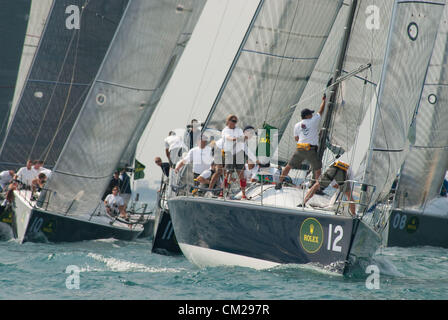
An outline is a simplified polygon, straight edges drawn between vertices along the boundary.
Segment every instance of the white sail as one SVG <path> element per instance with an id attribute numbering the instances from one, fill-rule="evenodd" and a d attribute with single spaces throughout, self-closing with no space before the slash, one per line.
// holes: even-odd
<path id="1" fill-rule="evenodd" d="M 396 192 L 396 205 L 401 208 L 417 207 L 422 209 L 426 203 L 439 195 L 448 165 L 448 131 L 447 127 L 448 119 L 447 105 L 448 99 L 448 7 L 445 6 L 428 72 L 426 77 L 425 84 L 421 98 L 415 125 L 415 142 L 411 145 L 411 149 L 401 170 L 399 182 Z"/>
<path id="2" fill-rule="evenodd" d="M 278 129 L 281 136 L 294 110 L 290 108 L 302 95 L 341 7 L 342 1 L 313 0 L 307 1 L 279 0 L 266 0 L 261 3 L 259 10 L 226 80 L 209 116 L 207 122 L 208 126 L 221 130 L 225 125 L 225 118 L 230 114 L 237 114 L 240 121 L 238 125 L 242 127 L 250 125 L 261 129 L 265 123 Z"/>
<path id="3" fill-rule="evenodd" d="M 48 185 L 50 201 L 47 209 L 54 212 L 65 212 L 71 207 L 70 214 L 77 215 L 91 214 L 95 209 L 133 135 L 134 129 L 142 121 L 147 121 L 157 105 L 171 74 L 170 65 L 177 42 L 185 27 L 192 10 L 202 10 L 201 2 L 190 0 L 131 0 L 121 21 L 109 50 L 56 165 Z M 41 202 L 45 202 L 45 195 L 41 195 Z"/>
<path id="4" fill-rule="evenodd" d="M 338 92 L 338 97 L 328 138 L 332 145 L 341 147 L 345 151 L 344 161 L 353 165 L 353 157 L 359 153 L 360 147 L 357 142 L 363 145 L 368 145 L 370 134 L 370 129 L 358 134 L 363 118 L 370 115 L 367 111 L 372 100 L 376 100 L 376 92 L 381 75 L 393 5 L 391 0 L 359 0 L 357 6 L 343 67 L 342 76 L 355 70 L 362 66 L 371 65 L 371 67 L 343 81 Z M 295 142 L 293 132 L 294 125 L 301 120 L 300 115 L 301 110 L 305 108 L 316 110 L 320 105 L 323 92 L 328 82 L 333 77 L 338 52 L 342 42 L 342 38 L 350 2 L 346 2 L 341 10 L 305 91 L 301 99 L 295 107 L 295 112 L 280 143 L 279 158 L 287 162 L 295 151 Z M 330 165 L 334 159 L 335 154 L 329 153 L 324 158 L 324 165 Z"/>
<path id="5" fill-rule="evenodd" d="M 416 109 L 419 103 L 429 63 L 433 50 L 441 16 L 446 1 L 402 1 L 396 0 L 394 6 L 386 56 L 379 90 L 374 122 L 364 178 L 365 183 L 376 186 L 376 191 L 371 199 L 372 203 L 383 200 L 388 196 L 392 185 L 408 151 L 408 133 Z"/>

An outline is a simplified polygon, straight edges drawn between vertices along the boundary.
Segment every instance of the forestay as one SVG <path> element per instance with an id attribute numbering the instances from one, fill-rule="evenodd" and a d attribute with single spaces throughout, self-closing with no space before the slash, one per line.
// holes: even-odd
<path id="1" fill-rule="evenodd" d="M 365 183 L 376 186 L 376 191 L 371 200 L 372 204 L 387 198 L 392 185 L 408 151 L 408 133 L 414 114 L 419 103 L 426 74 L 433 49 L 442 12 L 444 8 L 445 1 L 401 1 L 395 0 L 394 8 L 386 56 L 379 93 L 369 151 L 364 178 Z"/>
<path id="2" fill-rule="evenodd" d="M 59 155 L 85 99 L 88 91 L 103 59 L 128 0 L 59 0 L 54 2 L 30 70 L 27 76 L 14 116 L 8 129 L 7 135 L 0 152 L 0 168 L 16 168 L 24 165 L 27 159 L 38 159 L 46 161 L 46 167 L 53 167 Z M 77 19 L 71 20 L 70 15 L 76 14 L 79 9 L 80 25 L 72 27 L 71 23 Z M 69 8 L 78 8 L 73 11 Z"/>
<path id="3" fill-rule="evenodd" d="M 427 202 L 438 196 L 446 173 L 448 162 L 448 131 L 447 127 L 448 119 L 447 105 L 448 100 L 448 8 L 446 5 L 441 21 L 432 57 L 421 98 L 415 125 L 415 143 L 411 145 L 411 149 L 401 170 L 400 178 L 396 194 L 396 205 L 401 208 L 412 207 L 423 208 Z"/>
<path id="4" fill-rule="evenodd" d="M 239 127 L 251 125 L 257 128 L 262 128 L 264 123 L 279 129 L 279 137 L 283 134 L 287 124 L 294 111 L 290 106 L 297 102 L 302 95 L 340 9 L 343 1 L 325 0 L 263 0 L 260 4 L 257 12 L 218 96 L 207 120 L 207 126 L 222 130 L 225 125 L 225 118 L 230 114 L 236 114 L 240 119 Z"/>
<path id="5" fill-rule="evenodd" d="M 50 199 L 48 210 L 55 212 L 67 212 L 70 207 L 69 214 L 76 215 L 91 214 L 97 206 L 103 193 L 110 181 L 113 172 L 117 167 L 123 153 L 131 141 L 135 129 L 143 119 L 147 121 L 155 107 L 167 83 L 167 78 L 171 74 L 169 70 L 177 44 L 192 10 L 202 10 L 203 2 L 171 0 L 131 0 L 129 4 L 103 63 L 58 161 L 48 186 Z M 41 195 L 41 203 L 46 195 Z"/>

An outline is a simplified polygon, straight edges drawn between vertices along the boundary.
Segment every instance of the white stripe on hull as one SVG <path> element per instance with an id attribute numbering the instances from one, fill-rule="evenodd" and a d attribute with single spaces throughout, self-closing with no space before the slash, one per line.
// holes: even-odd
<path id="1" fill-rule="evenodd" d="M 280 265 L 279 263 L 258 259 L 211 249 L 180 243 L 178 243 L 185 257 L 192 263 L 200 267 L 201 268 L 206 267 L 229 266 L 238 266 L 252 268 L 259 270 L 272 268 Z"/>

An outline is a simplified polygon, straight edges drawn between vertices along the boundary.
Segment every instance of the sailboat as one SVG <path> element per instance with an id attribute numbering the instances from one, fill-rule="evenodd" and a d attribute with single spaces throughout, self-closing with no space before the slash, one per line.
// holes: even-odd
<path id="1" fill-rule="evenodd" d="M 444 1 L 373 1 L 374 5 L 381 9 L 381 28 L 366 29 L 365 13 L 372 1 L 355 0 L 347 4 L 340 1 L 274 1 L 262 0 L 205 125 L 219 127 L 229 113 L 238 114 L 241 126 L 252 125 L 262 129 L 264 123 L 277 128 L 279 139 L 293 139 L 284 135 L 288 122 L 293 120 L 294 106 L 309 98 L 303 94 L 308 84 L 312 86 L 313 72 L 319 72 L 316 65 L 326 42 L 329 48 L 332 39 L 327 39 L 333 28 L 344 28 L 333 55 L 334 73 L 330 84 L 331 92 L 322 140 L 333 140 L 338 136 L 335 124 L 353 115 L 353 107 L 357 108 L 355 120 L 349 120 L 347 129 L 356 128 L 345 135 L 351 138 L 345 150 L 357 144 L 355 140 L 363 119 L 370 116 L 363 104 L 368 100 L 374 111 L 370 136 L 360 167 L 361 177 L 359 181 L 349 181 L 354 201 L 338 199 L 330 208 L 296 207 L 305 192 L 295 186 L 285 186 L 279 192 L 273 186 L 259 185 L 246 193 L 251 199 L 246 201 L 203 198 L 180 195 L 168 200 L 174 231 L 182 252 L 193 263 L 199 266 L 235 265 L 260 269 L 273 267 L 282 264 L 311 264 L 338 273 L 345 273 L 357 260 L 372 257 L 381 241 L 372 207 L 383 202 L 404 159 L 408 131 L 417 106 L 423 84 L 436 36 Z M 356 88 L 370 88 L 371 95 L 362 96 Z M 347 208 L 350 203 L 356 206 L 356 216 L 349 214 Z M 382 130 L 391 120 L 395 123 L 390 133 Z M 344 14 L 348 17 L 340 24 L 337 17 Z M 369 78 L 358 73 L 367 69 Z M 324 85 L 316 92 L 321 96 Z M 356 150 L 353 154 L 364 151 Z"/>
<path id="2" fill-rule="evenodd" d="M 401 169 L 393 199 L 394 209 L 386 221 L 384 240 L 385 245 L 406 247 L 415 246 L 433 246 L 448 247 L 448 236 L 445 231 L 448 224 L 447 208 L 448 202 L 447 197 L 441 197 L 440 192 L 448 167 L 448 132 L 447 128 L 448 116 L 446 110 L 448 63 L 448 8 L 445 7 L 440 25 L 436 42 L 427 75 L 413 129 L 410 151 Z"/>
<path id="3" fill-rule="evenodd" d="M 90 85 L 75 122 L 57 158 L 50 178 L 36 201 L 30 201 L 30 191 L 15 191 L 16 202 L 15 221 L 19 241 L 39 241 L 43 238 L 52 242 L 66 242 L 88 240 L 103 238 L 116 238 L 126 240 L 135 239 L 143 230 L 140 224 L 131 224 L 106 214 L 101 197 L 127 149 L 134 139 L 134 132 L 149 120 L 168 82 L 177 59 L 176 45 L 190 16 L 190 12 L 203 9 L 199 2 L 166 0 L 162 1 L 132 0 L 119 3 L 124 4 L 122 17 L 117 21 L 116 31 L 94 78 Z M 90 28 L 82 18 L 84 13 L 89 12 L 89 5 L 96 3 L 108 7 L 110 1 L 89 1 L 81 13 L 81 30 Z"/>
<path id="4" fill-rule="evenodd" d="M 178 102 L 175 94 L 170 94 L 170 89 L 167 89 L 163 110 L 168 112 L 159 112 L 153 116 L 138 146 L 138 152 L 139 158 L 151 164 L 163 146 L 157 147 L 157 143 L 163 142 L 166 135 L 166 123 L 170 123 L 176 130 L 178 136 L 185 136 L 185 124 L 190 122 L 191 118 L 199 119 L 206 119 L 214 99 L 239 47 L 258 4 L 258 0 L 253 0 L 241 2 L 226 1 L 208 1 L 191 41 L 188 54 L 184 56 L 184 64 L 176 71 L 179 79 L 176 86 L 172 86 L 171 91 L 180 92 L 185 96 L 185 107 L 177 111 L 174 119 L 169 111 L 175 112 L 174 107 Z M 176 240 L 166 200 L 170 191 L 169 180 L 162 175 L 161 181 L 155 180 L 160 176 L 151 174 L 146 177 L 142 182 L 136 182 L 136 189 L 141 203 L 151 203 L 150 189 L 159 190 L 156 203 L 152 247 L 151 252 L 167 255 L 179 255 L 181 251 Z M 184 74 L 190 74 L 193 70 L 196 74 L 196 80 L 190 75 L 187 81 L 182 81 Z M 160 172 L 159 167 L 150 167 L 150 172 Z M 185 145 L 190 146 L 189 141 L 184 141 Z M 210 44 L 205 48 L 204 43 Z"/>

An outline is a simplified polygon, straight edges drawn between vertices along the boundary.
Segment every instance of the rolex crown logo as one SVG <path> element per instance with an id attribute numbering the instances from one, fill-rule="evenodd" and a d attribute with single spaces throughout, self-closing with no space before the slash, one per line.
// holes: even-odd
<path id="1" fill-rule="evenodd" d="M 312 223 L 310 226 L 310 233 L 313 234 L 314 232 L 314 226 Z"/>

